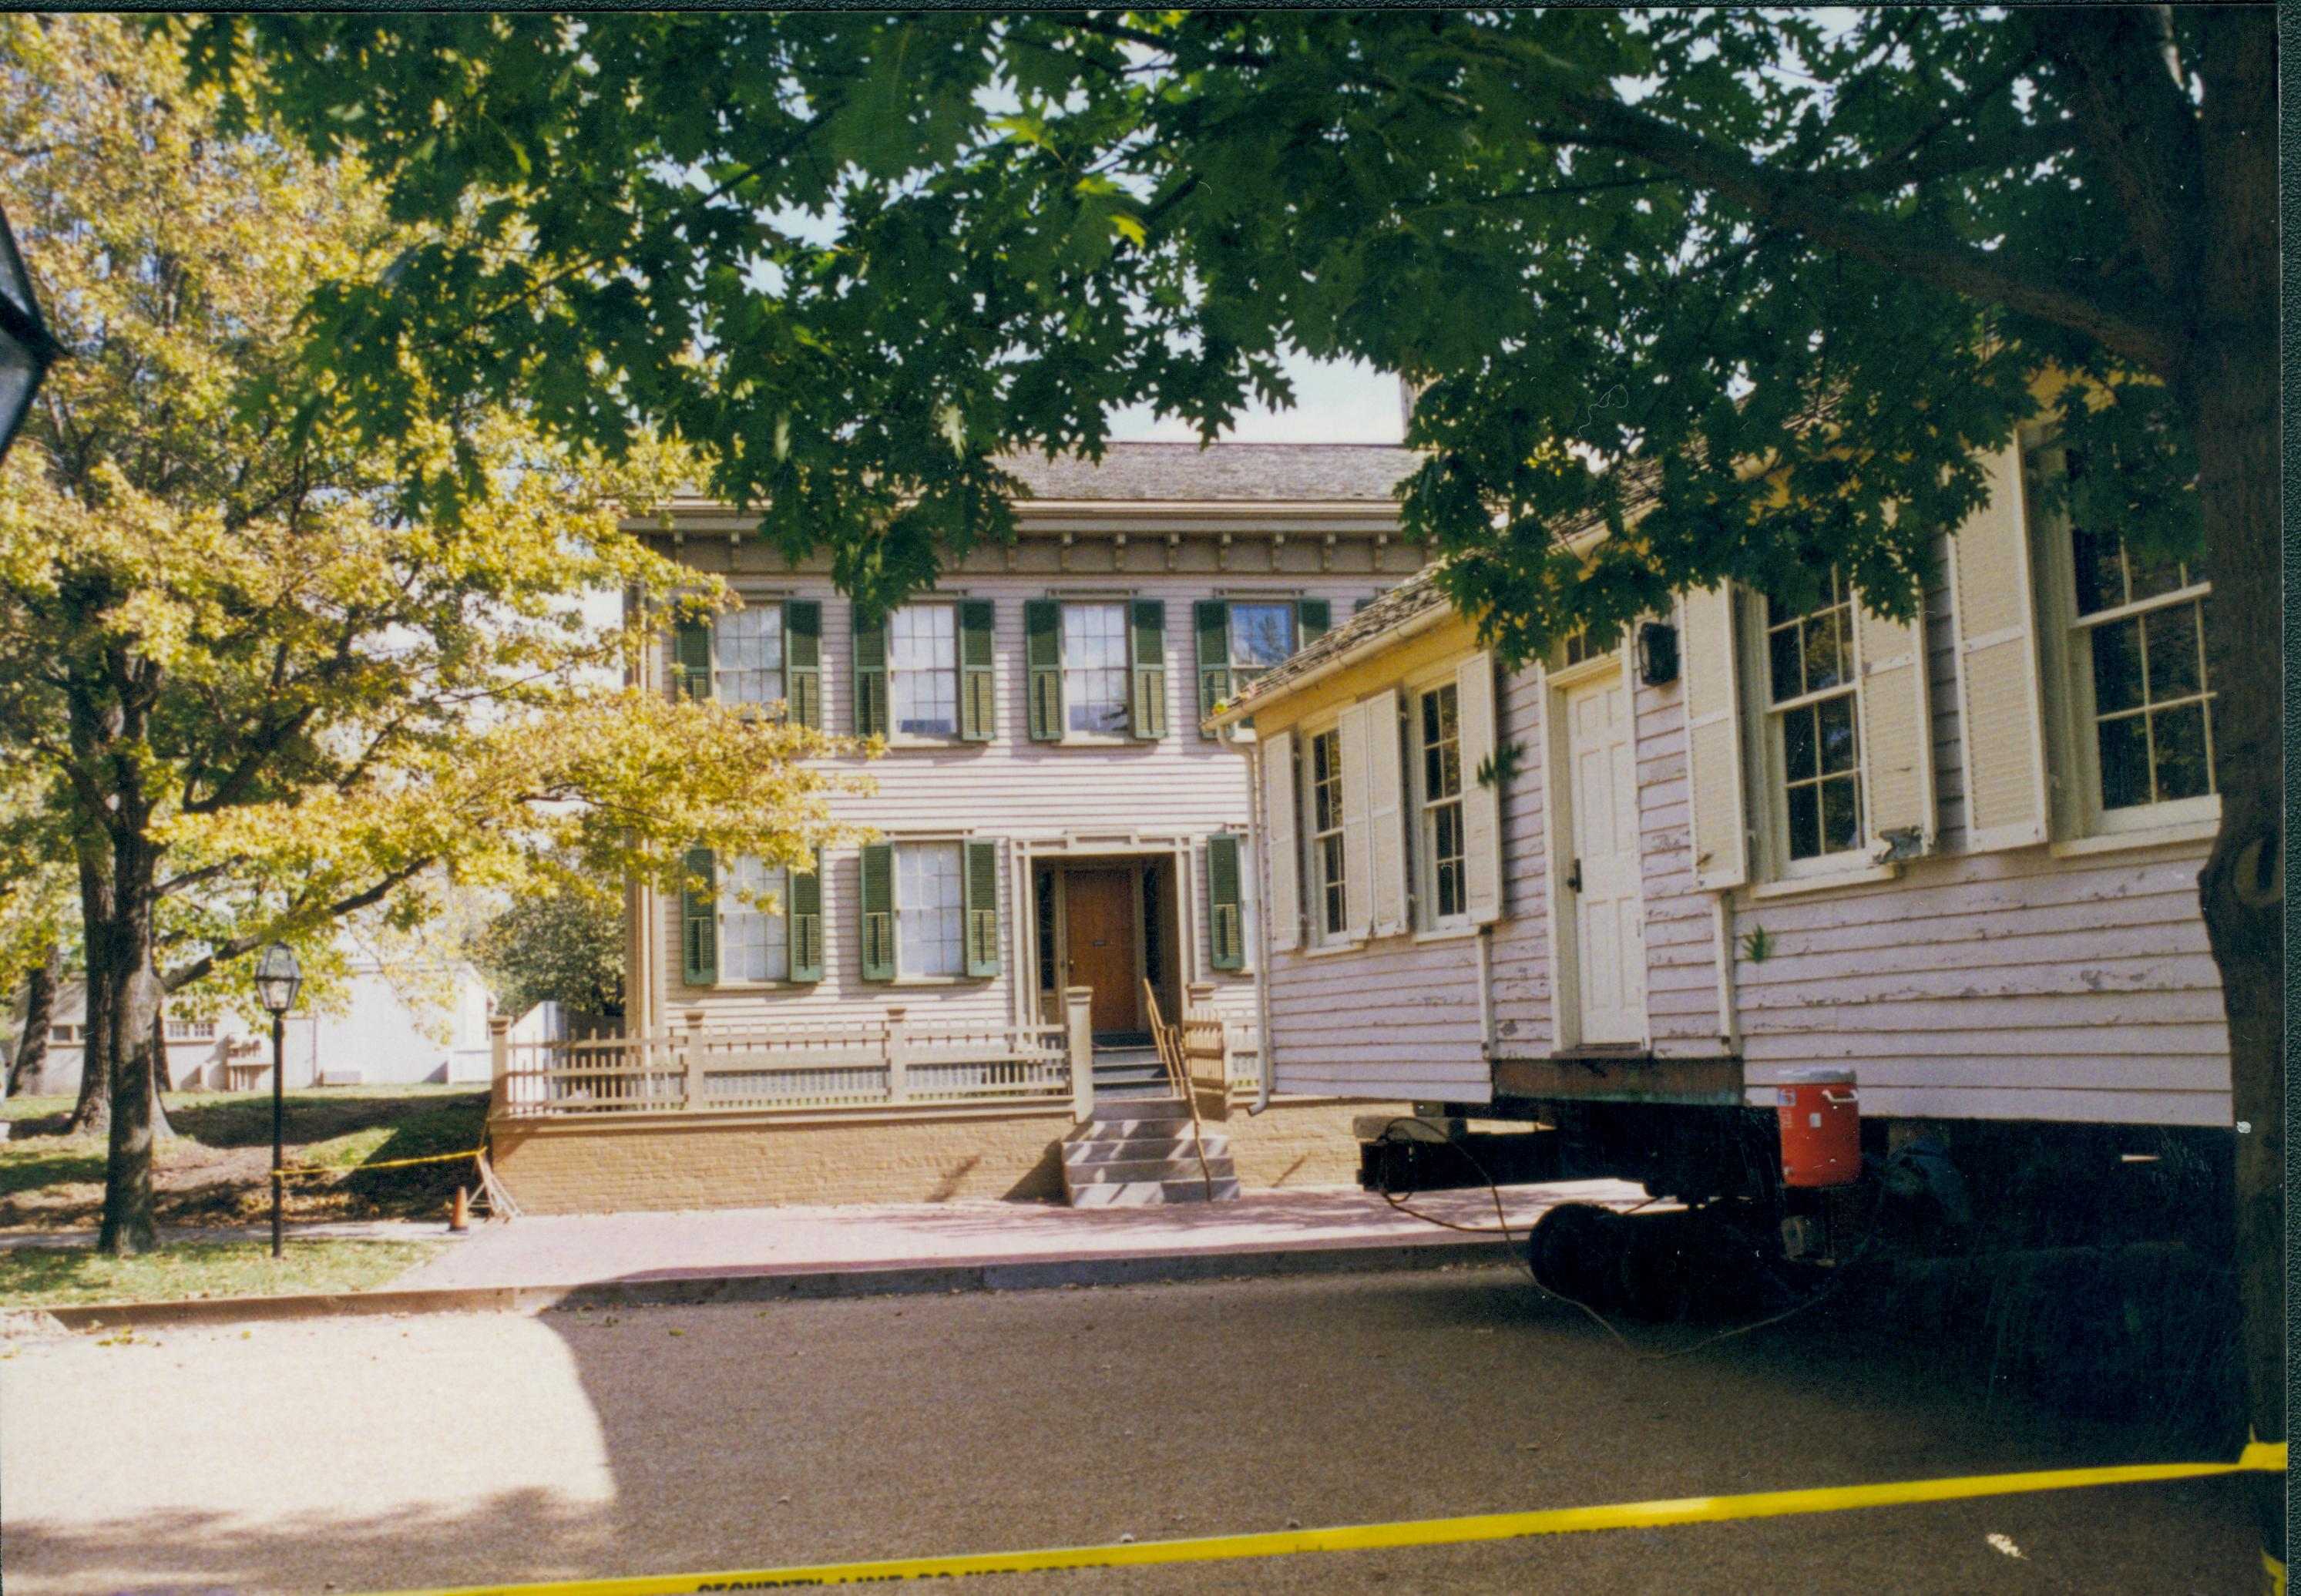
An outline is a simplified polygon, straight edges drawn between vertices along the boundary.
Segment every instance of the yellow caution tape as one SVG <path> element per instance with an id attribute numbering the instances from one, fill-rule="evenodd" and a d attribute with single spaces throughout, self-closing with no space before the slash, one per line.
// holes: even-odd
<path id="1" fill-rule="evenodd" d="M 1128 1567 L 1485 1541 L 1608 1529 L 1641 1528 L 1912 1504 L 2110 1484 L 2156 1482 L 2247 1472 L 2284 1472 L 2286 1444 L 2254 1442 L 2235 1463 L 2182 1463 L 2071 1469 L 1651 1501 L 1382 1524 L 1093 1546 L 680 1575 L 481 1586 L 395 1594 L 403 1596 L 665 1596 L 1085 1567 Z"/>
<path id="2" fill-rule="evenodd" d="M 459 1152 L 340 1166 L 301 1166 L 272 1172 L 272 1180 L 280 1181 L 291 1175 L 316 1174 L 350 1174 L 384 1169 L 473 1158 L 485 1150 L 481 1148 Z"/>
<path id="3" fill-rule="evenodd" d="M 2288 1573 L 2286 1564 L 2265 1550 L 2262 1554 L 2265 1580 L 2265 1589 L 2269 1596 L 2288 1596 Z"/>

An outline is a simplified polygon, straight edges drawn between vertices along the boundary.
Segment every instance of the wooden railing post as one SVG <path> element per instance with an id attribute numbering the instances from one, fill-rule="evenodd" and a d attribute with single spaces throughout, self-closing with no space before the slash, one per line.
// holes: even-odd
<path id="1" fill-rule="evenodd" d="M 492 1014 L 488 1020 L 490 1052 L 490 1087 L 489 1117 L 492 1119 L 506 1115 L 510 1106 L 510 1076 L 509 1035 L 512 1021 L 508 1015 Z"/>
<path id="2" fill-rule="evenodd" d="M 908 1100 L 907 1069 L 907 1007 L 899 1005 L 888 1007 L 884 1044 L 888 1099 L 891 1103 L 903 1103 Z"/>
<path id="3" fill-rule="evenodd" d="M 685 1029 L 683 1052 L 682 1108 L 692 1113 L 706 1107 L 707 1098 L 703 1030 L 706 1012 L 699 1007 L 684 1010 Z"/>
<path id="4" fill-rule="evenodd" d="M 1095 1102 L 1092 1072 L 1092 988 L 1073 986 L 1065 990 L 1066 1028 L 1075 1119 L 1082 1123 L 1092 1116 Z"/>

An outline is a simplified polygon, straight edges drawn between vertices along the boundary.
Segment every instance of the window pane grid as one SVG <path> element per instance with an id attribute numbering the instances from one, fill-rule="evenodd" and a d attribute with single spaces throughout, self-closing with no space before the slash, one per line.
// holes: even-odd
<path id="1" fill-rule="evenodd" d="M 1466 912 L 1466 852 L 1463 840 L 1458 698 L 1456 688 L 1449 684 L 1420 696 L 1419 705 L 1423 823 L 1420 834 L 1427 866 L 1428 916 L 1441 922 Z"/>
<path id="2" fill-rule="evenodd" d="M 1778 599 L 1768 599 L 1766 641 L 1772 712 L 1777 727 L 1788 857 L 1794 862 L 1854 850 L 1863 836 L 1851 591 L 1836 568 L 1831 569 L 1826 602 L 1809 613 L 1792 612 Z"/>
<path id="3" fill-rule="evenodd" d="M 1067 726 L 1069 731 L 1093 733 L 1125 732 L 1129 725 L 1127 608 L 1120 604 L 1066 605 L 1063 609 L 1063 684 Z"/>
<path id="4" fill-rule="evenodd" d="M 718 911 L 722 979 L 740 981 L 782 981 L 789 977 L 788 923 L 784 914 L 787 878 L 782 868 L 768 868 L 754 856 L 739 856 L 732 861 L 721 887 Z M 772 911 L 744 900 L 744 894 L 772 900 Z"/>
<path id="5" fill-rule="evenodd" d="M 1243 687 L 1284 660 L 1294 649 L 1294 608 L 1291 603 L 1266 604 L 1234 603 L 1229 611 L 1230 662 L 1234 687 Z"/>
<path id="6" fill-rule="evenodd" d="M 2089 646 L 2101 805 L 2107 811 L 2205 796 L 2213 791 L 2210 691 L 2203 648 L 2206 601 L 2201 598 L 2171 599 L 2114 619 L 2090 618 L 2078 628 Z"/>
<path id="7" fill-rule="evenodd" d="M 784 699 L 782 607 L 772 603 L 724 615 L 716 622 L 714 694 L 724 702 L 738 704 L 767 704 Z"/>
<path id="8" fill-rule="evenodd" d="M 1319 923 L 1326 936 L 1341 935 L 1347 921 L 1338 730 L 1319 734 L 1311 740 L 1313 845 L 1320 894 Z"/>
<path id="9" fill-rule="evenodd" d="M 892 612 L 888 623 L 890 694 L 895 731 L 905 734 L 950 736 L 958 732 L 958 681 L 955 606 L 946 604 L 908 606 Z"/>
<path id="10" fill-rule="evenodd" d="M 904 975 L 956 975 L 963 966 L 963 909 L 960 844 L 899 845 L 895 851 L 898 970 Z"/>

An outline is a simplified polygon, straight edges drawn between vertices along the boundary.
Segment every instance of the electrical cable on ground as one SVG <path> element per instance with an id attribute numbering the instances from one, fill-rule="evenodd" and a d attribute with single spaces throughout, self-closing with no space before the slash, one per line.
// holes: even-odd
<path id="1" fill-rule="evenodd" d="M 1777 1314 L 1710 1334 L 1687 1345 L 1658 1352 L 1639 1351 L 1598 1309 L 1544 1283 L 1535 1269 L 1530 1247 L 1517 1248 L 1497 1182 L 1468 1149 L 1448 1138 L 1436 1135 L 1393 1134 L 1405 1126 L 1423 1126 L 1417 1116 L 1400 1116 L 1388 1122 L 1377 1141 L 1399 1145 L 1418 1144 L 1449 1147 L 1466 1161 L 1488 1187 L 1497 1214 L 1497 1227 L 1466 1225 L 1410 1207 L 1405 1199 L 1416 1194 L 1393 1192 L 1385 1179 L 1378 1192 L 1393 1210 L 1441 1227 L 1477 1234 L 1500 1234 L 1525 1268 L 1536 1290 L 1548 1297 L 1578 1309 L 1608 1333 L 1634 1360 L 1658 1361 L 1686 1356 L 1712 1345 L 1779 1323 L 1812 1308 L 1835 1292 L 1851 1269 L 1865 1260 L 1878 1235 L 1886 1191 L 1881 1181 L 1878 1203 L 1860 1244 L 1820 1290 Z M 1652 1196 L 1619 1214 L 1633 1213 L 1660 1199 Z"/>

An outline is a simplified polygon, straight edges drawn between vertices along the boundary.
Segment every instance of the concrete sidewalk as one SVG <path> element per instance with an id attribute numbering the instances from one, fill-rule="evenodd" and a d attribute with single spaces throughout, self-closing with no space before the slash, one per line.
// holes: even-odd
<path id="1" fill-rule="evenodd" d="M 1376 1194 L 1340 1188 L 1253 1193 L 1233 1201 L 1147 1207 L 1075 1209 L 1050 1204 L 984 1201 L 529 1217 L 479 1227 L 459 1246 L 391 1283 L 391 1291 L 576 1285 L 923 1267 L 964 1267 L 1401 1248 L 1445 1249 L 1497 1242 L 1495 1201 L 1486 1190 L 1427 1193 L 1411 1199 L 1414 1209 L 1473 1230 L 1451 1230 L 1394 1210 Z M 1626 1206 L 1645 1197 L 1635 1185 L 1602 1181 L 1504 1189 L 1502 1201 L 1512 1237 L 1521 1237 L 1543 1210 L 1574 1199 Z"/>

